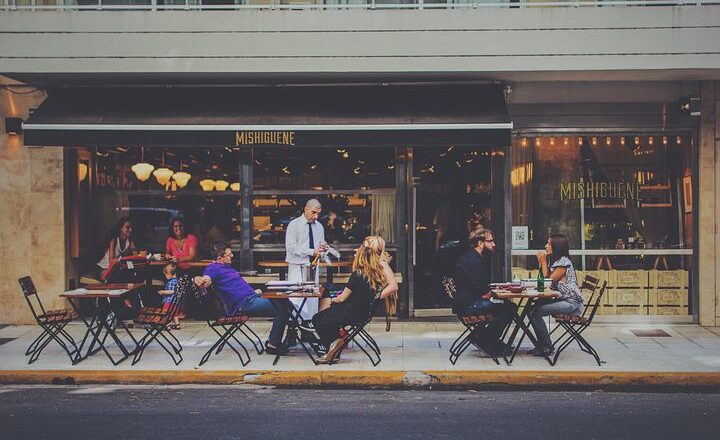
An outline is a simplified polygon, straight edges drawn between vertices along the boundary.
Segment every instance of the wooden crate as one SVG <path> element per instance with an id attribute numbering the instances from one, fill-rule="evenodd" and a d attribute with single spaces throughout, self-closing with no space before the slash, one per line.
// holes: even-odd
<path id="1" fill-rule="evenodd" d="M 648 271 L 642 270 L 618 270 L 614 272 L 614 279 L 612 285 L 615 288 L 644 288 L 648 287 Z"/>
<path id="2" fill-rule="evenodd" d="M 607 289 L 606 293 L 608 298 L 607 305 L 614 306 L 644 306 L 648 305 L 648 294 L 646 288 L 614 288 L 610 289 Z"/>
<path id="3" fill-rule="evenodd" d="M 687 288 L 670 289 L 658 288 L 658 289 L 649 289 L 649 304 L 652 306 L 688 306 L 689 292 Z"/>
<path id="4" fill-rule="evenodd" d="M 652 270 L 649 273 L 649 286 L 652 288 L 687 288 L 689 285 L 688 281 L 689 279 L 689 272 L 686 270 L 672 270 L 668 271 Z"/>
<path id="5" fill-rule="evenodd" d="M 648 306 L 608 306 L 607 309 L 610 313 L 605 314 L 622 315 L 648 315 Z"/>
<path id="6" fill-rule="evenodd" d="M 512 273 L 511 279 L 519 278 L 520 279 L 527 279 L 531 278 L 531 274 L 529 270 L 521 267 L 512 267 L 511 270 L 511 275 Z M 537 276 L 537 272 L 535 275 Z"/>
<path id="7" fill-rule="evenodd" d="M 599 282 L 601 286 L 604 281 L 608 281 L 608 275 L 610 271 L 602 270 L 585 270 L 587 271 L 576 270 L 576 274 L 579 286 L 581 285 L 586 275 L 594 277 L 600 280 Z"/>
<path id="8" fill-rule="evenodd" d="M 670 315 L 683 316 L 688 315 L 689 309 L 687 305 L 683 306 L 651 306 L 649 309 L 649 314 L 654 315 Z"/>

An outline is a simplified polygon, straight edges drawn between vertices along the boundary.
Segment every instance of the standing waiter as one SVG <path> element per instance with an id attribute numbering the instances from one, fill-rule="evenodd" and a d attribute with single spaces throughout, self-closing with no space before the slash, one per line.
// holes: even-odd
<path id="1" fill-rule="evenodd" d="M 317 220 L 322 210 L 322 204 L 316 199 L 311 199 L 306 202 L 303 214 L 290 222 L 286 231 L 286 261 L 288 265 L 288 281 L 299 282 L 306 281 L 310 267 L 310 263 L 329 248 L 324 238 L 324 227 Z M 315 297 L 306 300 L 301 316 L 304 321 L 308 321 L 318 312 L 318 301 Z M 291 299 L 298 307 L 303 299 Z"/>

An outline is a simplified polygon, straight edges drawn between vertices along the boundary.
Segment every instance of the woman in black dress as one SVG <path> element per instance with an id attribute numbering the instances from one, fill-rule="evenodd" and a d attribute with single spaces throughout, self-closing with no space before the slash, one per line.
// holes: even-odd
<path id="1" fill-rule="evenodd" d="M 356 251 L 352 267 L 353 271 L 347 284 L 341 294 L 331 299 L 331 307 L 321 311 L 313 317 L 313 323 L 323 345 L 328 349 L 325 355 L 318 359 L 318 363 L 327 364 L 332 363 L 344 345 L 344 341 L 339 336 L 339 330 L 346 325 L 359 322 L 367 317 L 374 299 L 378 296 L 383 299 L 398 290 L 391 269 L 389 273 L 393 282 L 388 282 L 388 273 L 389 267 L 383 258 L 384 242 L 381 237 L 375 236 L 365 237 L 362 244 Z"/>

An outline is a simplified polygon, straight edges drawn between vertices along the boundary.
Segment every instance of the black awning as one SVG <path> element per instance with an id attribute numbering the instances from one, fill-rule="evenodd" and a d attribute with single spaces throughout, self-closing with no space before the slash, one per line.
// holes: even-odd
<path id="1" fill-rule="evenodd" d="M 508 116 L 501 87 L 496 85 L 459 85 L 443 85 L 228 87 L 126 88 L 67 88 L 48 91 L 48 98 L 23 125 L 25 145 L 102 146 L 129 145 L 216 146 L 273 144 L 288 133 L 292 133 L 293 145 L 411 145 L 483 144 L 500 145 L 509 143 L 512 125 Z"/>

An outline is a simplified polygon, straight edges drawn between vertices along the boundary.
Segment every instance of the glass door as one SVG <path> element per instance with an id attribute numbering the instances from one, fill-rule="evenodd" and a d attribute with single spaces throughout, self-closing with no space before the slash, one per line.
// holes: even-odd
<path id="1" fill-rule="evenodd" d="M 467 248 L 468 235 L 473 229 L 482 227 L 491 228 L 493 223 L 492 206 L 498 195 L 493 193 L 493 156 L 491 148 L 449 146 L 437 148 L 415 148 L 412 157 L 412 190 L 410 204 L 410 225 L 414 225 L 409 245 L 409 259 L 413 270 L 412 289 L 414 312 L 426 309 L 450 309 L 452 304 L 442 288 L 442 276 L 453 274 L 457 259 Z M 498 171 L 502 176 L 502 166 Z"/>

